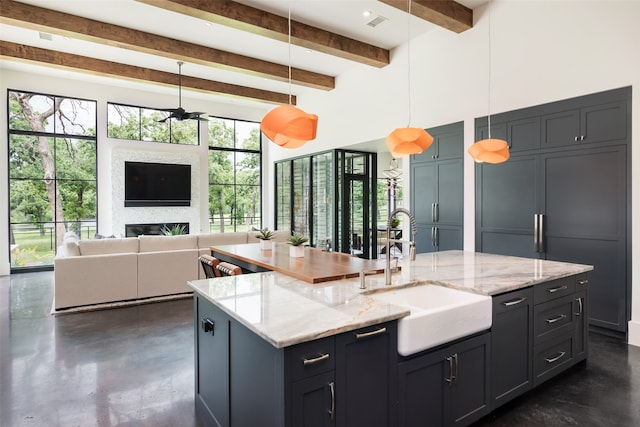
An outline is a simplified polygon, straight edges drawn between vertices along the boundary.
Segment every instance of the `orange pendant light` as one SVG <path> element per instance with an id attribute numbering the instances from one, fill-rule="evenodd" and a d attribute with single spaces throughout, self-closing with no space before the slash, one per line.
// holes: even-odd
<path id="1" fill-rule="evenodd" d="M 275 108 L 265 115 L 261 123 L 260 127 L 265 136 L 278 145 L 287 148 L 296 148 L 304 145 L 307 141 L 315 139 L 317 130 L 318 115 L 312 114 L 308 114 L 299 108 L 289 105 L 283 105 Z"/>
<path id="2" fill-rule="evenodd" d="M 408 106 L 409 118 L 407 127 L 401 128 L 397 128 L 388 135 L 386 139 L 386 144 L 391 154 L 395 159 L 403 156 L 421 153 L 429 147 L 433 142 L 433 137 L 423 129 L 420 128 L 410 127 L 411 117 L 411 70 L 410 47 L 411 33 L 410 29 L 411 15 L 411 0 L 409 0 L 407 14 L 408 18 L 407 25 L 407 72 Z"/>
<path id="3" fill-rule="evenodd" d="M 471 146 L 468 150 L 469 153 L 477 163 L 484 163 L 497 164 L 505 162 L 510 158 L 509 147 L 507 141 L 491 138 L 478 141 Z"/>
<path id="4" fill-rule="evenodd" d="M 386 139 L 386 144 L 393 157 L 396 158 L 408 155 L 421 153 L 428 148 L 433 142 L 434 138 L 427 132 L 424 129 L 412 127 L 406 127 L 404 128 L 398 128 L 388 135 Z"/>
<path id="5" fill-rule="evenodd" d="M 488 107 L 489 113 L 487 117 L 488 125 L 488 138 L 476 142 L 467 150 L 476 163 L 484 163 L 497 164 L 505 162 L 510 158 L 509 147 L 507 141 L 499 139 L 491 138 L 491 106 L 490 102 L 491 98 L 491 14 L 489 9 L 488 19 L 489 45 L 489 68 L 488 91 Z M 489 8 L 492 6 L 490 0 Z"/>
<path id="6" fill-rule="evenodd" d="M 317 130 L 318 116 L 314 114 L 309 114 L 291 104 L 291 11 L 289 6 L 288 17 L 288 34 L 289 56 L 288 76 L 289 82 L 289 105 L 282 105 L 275 108 L 266 114 L 261 122 L 260 128 L 264 135 L 269 139 L 278 145 L 285 148 L 297 148 L 303 145 L 308 141 L 315 139 Z"/>

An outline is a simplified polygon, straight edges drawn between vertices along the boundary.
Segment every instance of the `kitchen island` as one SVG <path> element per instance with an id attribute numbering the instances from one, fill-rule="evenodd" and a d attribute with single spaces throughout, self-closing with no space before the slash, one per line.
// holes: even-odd
<path id="1" fill-rule="evenodd" d="M 411 309 L 382 302 L 374 294 L 391 289 L 432 284 L 489 296 L 494 299 L 494 324 L 492 329 L 468 338 L 481 349 L 486 362 L 482 367 L 482 407 L 457 424 L 467 424 L 506 400 L 503 393 L 495 393 L 491 386 L 491 361 L 497 353 L 487 351 L 494 341 L 499 345 L 522 332 L 510 329 L 494 337 L 494 328 L 504 324 L 500 308 L 525 307 L 519 303 L 528 302 L 527 309 L 509 312 L 524 318 L 524 355 L 528 386 L 518 388 L 518 394 L 536 385 L 536 373 L 542 373 L 541 381 L 551 376 L 545 368 L 535 369 L 537 350 L 544 361 L 556 359 L 563 370 L 586 357 L 586 326 L 580 330 L 585 347 L 583 353 L 568 354 L 564 346 L 575 346 L 579 339 L 572 310 L 586 307 L 586 288 L 576 297 L 578 282 L 584 287 L 590 266 L 458 251 L 420 254 L 414 262 L 405 261 L 400 272 L 393 274 L 391 287 L 384 286 L 384 274 L 366 277 L 366 290 L 361 290 L 359 278 L 345 279 L 312 284 L 277 272 L 269 272 L 189 282 L 195 293 L 196 347 L 196 410 L 208 424 L 235 427 L 257 425 L 284 426 L 305 426 L 307 420 L 321 420 L 324 425 L 410 425 L 410 418 L 428 416 L 412 406 L 406 390 L 421 393 L 423 381 L 414 382 L 409 373 L 423 371 L 406 368 L 454 347 L 442 346 L 406 359 L 397 354 L 397 320 L 409 315 Z M 566 299 L 569 311 L 548 324 L 563 326 L 556 330 L 539 330 L 545 325 L 535 326 L 533 316 L 537 307 L 542 314 Z M 456 409 L 444 408 L 434 425 L 452 425 Z M 531 291 L 531 296 L 510 298 L 512 292 Z M 453 377 L 448 373 L 435 386 L 440 387 Z M 448 360 L 464 360 L 462 351 Z M 449 369 L 438 356 L 440 371 Z M 533 292 L 551 283 L 547 291 Z M 580 311 L 580 320 L 587 317 Z M 512 355 L 519 351 L 508 349 Z"/>

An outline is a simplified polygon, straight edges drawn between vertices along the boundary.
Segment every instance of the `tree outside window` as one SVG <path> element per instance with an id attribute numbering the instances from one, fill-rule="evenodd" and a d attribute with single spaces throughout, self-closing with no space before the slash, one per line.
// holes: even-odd
<path id="1" fill-rule="evenodd" d="M 209 232 L 242 231 L 254 228 L 261 228 L 262 224 L 261 211 L 261 144 L 259 123 L 219 118 L 211 118 L 209 124 Z"/>
<path id="2" fill-rule="evenodd" d="M 95 234 L 97 214 L 96 127 L 96 101 L 16 91 L 9 91 L 9 187 L 11 268 L 29 268 L 52 265 L 56 248 L 61 244 L 65 231 L 74 231 L 78 233 Z"/>

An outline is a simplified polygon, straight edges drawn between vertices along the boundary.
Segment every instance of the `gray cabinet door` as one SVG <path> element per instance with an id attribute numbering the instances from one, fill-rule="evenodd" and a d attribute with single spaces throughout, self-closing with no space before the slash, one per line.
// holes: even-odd
<path id="1" fill-rule="evenodd" d="M 488 333 L 469 339 L 453 345 L 449 349 L 449 353 L 454 356 L 455 379 L 451 388 L 451 412 L 448 425 L 467 425 L 489 413 L 490 407 L 490 334 Z"/>
<path id="2" fill-rule="evenodd" d="M 441 426 L 445 425 L 445 387 L 449 387 L 445 382 L 445 378 L 448 378 L 448 365 L 442 363 L 447 355 L 442 351 L 435 351 L 400 363 L 398 370 L 399 398 L 398 427 L 410 427 Z"/>
<path id="3" fill-rule="evenodd" d="M 492 346 L 492 362 L 491 373 L 492 379 L 491 394 L 493 408 L 496 408 L 529 390 L 533 384 L 532 360 L 533 348 L 533 288 L 528 288 L 500 295 L 493 298 L 493 312 L 491 342 Z"/>
<path id="4" fill-rule="evenodd" d="M 329 372 L 294 382 L 291 386 L 291 426 L 298 427 L 328 427 L 334 425 L 335 408 L 333 404 L 335 401 L 335 381 L 333 372 Z"/>
<path id="5" fill-rule="evenodd" d="M 385 427 L 391 425 L 395 406 L 391 403 L 396 401 L 396 387 L 397 341 L 396 322 L 391 322 L 341 334 L 336 337 L 336 425 L 348 427 L 352 426 Z"/>
<path id="6" fill-rule="evenodd" d="M 571 145 L 578 143 L 576 139 L 580 134 L 580 112 L 577 108 L 564 111 L 556 112 L 541 116 L 542 130 L 542 139 L 541 143 L 543 148 Z"/>
<path id="7" fill-rule="evenodd" d="M 545 213 L 545 259 L 594 265 L 594 270 L 589 276 L 590 298 L 590 324 L 620 331 L 626 331 L 626 226 L 627 194 L 626 182 L 627 172 L 626 146 L 614 146 L 579 151 L 549 154 L 544 157 L 545 175 L 545 196 L 540 211 Z"/>
<path id="8" fill-rule="evenodd" d="M 464 184 L 463 165 L 463 122 L 451 124 L 428 129 L 434 139 L 433 147 L 422 153 L 411 157 L 411 204 L 410 209 L 415 217 L 418 228 L 418 234 L 416 238 L 416 251 L 420 253 L 463 248 L 463 206 L 464 202 L 463 193 Z"/>
<path id="9" fill-rule="evenodd" d="M 463 159 L 458 159 L 438 161 L 436 168 L 436 174 L 437 194 L 435 214 L 436 217 L 434 222 L 439 225 L 461 225 L 463 222 L 463 185 Z"/>
<path id="10" fill-rule="evenodd" d="M 207 425 L 218 425 L 225 426 L 229 425 L 229 406 L 230 402 L 228 369 L 229 365 L 229 359 L 227 343 L 229 339 L 228 318 L 210 303 L 201 297 L 195 297 L 194 302 L 194 317 L 196 333 L 195 366 L 195 404 L 197 412 L 206 420 Z"/>
<path id="11" fill-rule="evenodd" d="M 520 155 L 511 157 L 509 161 L 500 165 L 482 164 L 476 166 L 476 247 L 478 251 L 498 254 L 536 258 L 540 256 L 535 250 L 533 242 L 534 228 L 534 215 L 538 212 L 540 171 L 538 155 Z"/>

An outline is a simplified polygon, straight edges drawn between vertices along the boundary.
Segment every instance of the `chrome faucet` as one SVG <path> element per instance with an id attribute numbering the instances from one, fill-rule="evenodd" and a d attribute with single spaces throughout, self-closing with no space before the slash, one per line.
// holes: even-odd
<path id="1" fill-rule="evenodd" d="M 393 210 L 389 215 L 386 228 L 386 254 L 385 277 L 385 285 L 387 286 L 391 285 L 391 256 L 390 251 L 391 247 L 391 243 L 408 243 L 410 246 L 410 260 L 414 261 L 416 256 L 415 237 L 417 233 L 417 226 L 415 218 L 411 212 L 404 208 L 400 207 Z M 399 213 L 404 213 L 409 217 L 412 231 L 412 236 L 411 240 L 391 239 L 391 222 L 393 217 Z"/>

